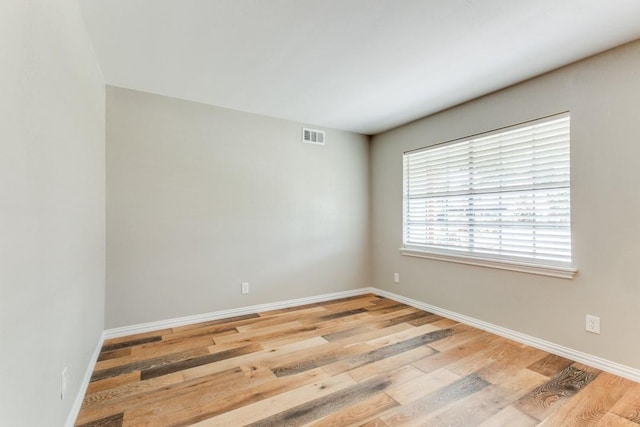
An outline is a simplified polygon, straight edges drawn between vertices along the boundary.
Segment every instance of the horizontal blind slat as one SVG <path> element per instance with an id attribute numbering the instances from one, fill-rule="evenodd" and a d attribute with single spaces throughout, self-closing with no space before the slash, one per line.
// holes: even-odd
<path id="1" fill-rule="evenodd" d="M 404 243 L 419 247 L 487 254 L 510 258 L 571 262 L 570 187 L 570 118 L 567 114 L 482 135 L 405 154 L 404 159 Z"/>

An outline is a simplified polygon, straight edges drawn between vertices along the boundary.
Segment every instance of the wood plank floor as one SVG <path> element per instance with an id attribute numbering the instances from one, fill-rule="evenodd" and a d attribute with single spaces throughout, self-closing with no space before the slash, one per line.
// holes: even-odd
<path id="1" fill-rule="evenodd" d="M 367 426 L 640 426 L 640 384 L 381 297 L 365 295 L 339 300 L 156 331 L 105 341 L 75 426 Z"/>

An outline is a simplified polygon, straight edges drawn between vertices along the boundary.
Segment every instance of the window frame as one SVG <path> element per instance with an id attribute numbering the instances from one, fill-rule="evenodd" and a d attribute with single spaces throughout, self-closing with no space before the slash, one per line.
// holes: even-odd
<path id="1" fill-rule="evenodd" d="M 506 133 L 516 130 L 559 118 L 566 117 L 570 120 L 569 111 L 560 113 L 472 135 L 403 152 L 403 169 L 402 178 L 403 182 L 402 209 L 402 246 L 400 250 L 401 254 L 408 256 L 494 268 L 568 279 L 573 278 L 577 271 L 573 263 L 573 247 L 571 212 L 571 205 L 568 209 L 570 217 L 569 228 L 571 262 L 560 262 L 530 258 L 516 259 L 512 257 L 479 253 L 474 253 L 470 250 L 430 248 L 429 246 L 414 245 L 407 243 L 408 226 L 407 222 L 408 200 L 406 160 L 408 156 L 448 145 L 457 144 Z M 570 193 L 572 187 L 570 176 L 568 188 Z M 569 151 L 571 148 L 571 137 L 569 132 Z M 507 195 L 511 190 L 500 191 Z M 569 156 L 569 168 L 571 163 Z"/>

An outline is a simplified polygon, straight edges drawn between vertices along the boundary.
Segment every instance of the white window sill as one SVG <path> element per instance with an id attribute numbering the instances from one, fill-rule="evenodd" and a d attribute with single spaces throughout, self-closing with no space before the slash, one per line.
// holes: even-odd
<path id="1" fill-rule="evenodd" d="M 450 254 L 430 252 L 413 248 L 400 248 L 401 255 L 423 258 L 465 264 L 486 267 L 541 275 L 568 279 L 572 279 L 578 270 L 572 267 L 567 267 L 537 264 L 490 258 L 474 257 L 456 254 Z"/>

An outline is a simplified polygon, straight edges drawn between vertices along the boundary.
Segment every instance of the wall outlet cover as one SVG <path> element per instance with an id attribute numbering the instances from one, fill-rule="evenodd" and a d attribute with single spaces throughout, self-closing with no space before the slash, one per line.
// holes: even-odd
<path id="1" fill-rule="evenodd" d="M 68 378 L 67 374 L 68 370 L 66 366 L 62 371 L 61 374 L 61 384 L 60 399 L 63 400 L 65 396 L 66 391 L 68 382 Z"/>
<path id="2" fill-rule="evenodd" d="M 596 316 L 590 315 L 586 315 L 586 326 L 585 324 L 586 331 L 597 334 L 600 334 L 600 318 Z"/>

